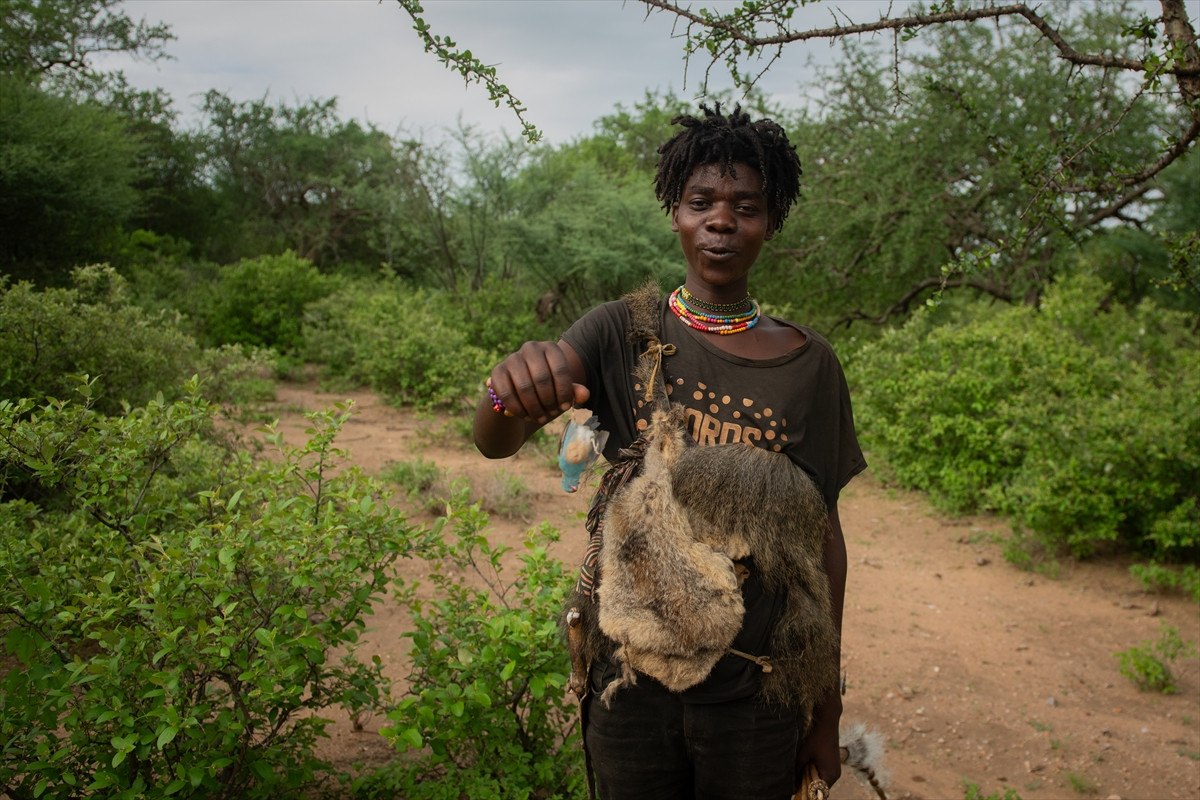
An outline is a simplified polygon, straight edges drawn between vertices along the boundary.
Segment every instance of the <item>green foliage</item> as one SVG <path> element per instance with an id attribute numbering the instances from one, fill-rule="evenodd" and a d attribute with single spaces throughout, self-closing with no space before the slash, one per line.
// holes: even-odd
<path id="1" fill-rule="evenodd" d="M 933 25 L 921 29 L 922 46 L 896 71 L 891 45 L 844 42 L 844 56 L 816 77 L 822 102 L 783 116 L 805 168 L 805 197 L 756 268 L 757 281 L 768 281 L 800 310 L 804 319 L 824 328 L 905 318 L 933 293 L 944 290 L 981 294 L 1008 302 L 1034 301 L 1062 273 L 1073 268 L 1073 251 L 1095 234 L 1116 229 L 1133 232 L 1146 225 L 1157 208 L 1183 196 L 1172 187 L 1155 185 L 1136 209 L 1121 201 L 1131 187 L 1114 176 L 1134 176 L 1160 158 L 1163 130 L 1185 130 L 1189 121 L 1166 95 L 1141 94 L 1136 81 L 1113 81 L 1108 73 L 1070 65 L 1042 35 L 1018 16 L 986 22 Z M 1129 15 L 1119 4 L 1064 4 L 1055 8 L 1054 28 L 1069 41 L 1104 52 L 1137 52 L 1138 47 L 1118 36 Z M 1164 267 L 1161 245 L 1129 258 L 1113 258 L 1106 267 L 1125 278 L 1130 291 L 1145 292 Z M 756 3 L 758 11 L 770 17 L 789 4 Z M 1123 109 L 1116 125 L 1109 111 Z"/>
<path id="2" fill-rule="evenodd" d="M 398 485 L 403 489 L 409 501 L 416 504 L 425 511 L 436 514 L 444 511 L 447 497 L 450 493 L 443 471 L 436 463 L 418 457 L 412 459 L 390 463 L 383 472 L 382 478 Z"/>
<path id="3" fill-rule="evenodd" d="M 390 463 L 385 469 L 382 476 L 385 480 L 398 484 L 410 498 L 429 492 L 442 476 L 441 468 L 435 463 L 419 457 L 413 459 Z"/>
<path id="4" fill-rule="evenodd" d="M 1191 596 L 1196 602 L 1200 603 L 1200 569 L 1194 564 L 1187 564 L 1176 567 L 1168 567 L 1152 561 L 1146 564 L 1135 564 L 1130 567 L 1130 573 L 1146 587 L 1150 589 L 1181 591 Z"/>
<path id="5" fill-rule="evenodd" d="M 120 412 L 125 404 L 142 405 L 162 392 L 169 398 L 178 396 L 183 380 L 196 373 L 206 379 L 205 396 L 223 402 L 261 393 L 253 375 L 261 366 L 238 350 L 203 350 L 165 314 L 151 314 L 129 303 L 127 282 L 108 266 L 92 266 L 72 271 L 72 287 L 38 291 L 27 282 L 8 287 L 0 282 L 0 397 L 69 398 L 83 373 L 99 379 L 92 407 L 109 414 Z"/>
<path id="6" fill-rule="evenodd" d="M 125 122 L 127 136 L 138 143 L 137 162 L 141 178 L 133 185 L 139 195 L 139 208 L 126 227 L 154 232 L 170 241 L 171 248 L 183 254 L 198 250 L 213 240 L 220 240 L 228 231 L 228 222 L 221 218 L 217 196 L 204 163 L 204 149 L 198 132 L 179 129 L 177 113 L 173 110 L 171 100 L 162 89 L 139 92 L 120 84 L 98 100 L 121 115 Z M 126 265 L 121 253 L 112 256 L 112 262 L 123 269 Z"/>
<path id="7" fill-rule="evenodd" d="M 1171 664 L 1188 650 L 1194 647 L 1194 643 L 1185 643 L 1177 629 L 1164 623 L 1159 640 L 1142 644 L 1114 654 L 1119 661 L 1121 674 L 1136 684 L 1140 690 L 1158 692 L 1164 694 L 1174 694 L 1177 690 Z"/>
<path id="8" fill-rule="evenodd" d="M 484 533 L 488 517 L 462 493 L 453 499 L 442 542 L 428 553 L 435 599 L 422 600 L 414 589 L 404 595 L 413 619 L 414 630 L 406 634 L 413 642 L 409 693 L 389 715 L 390 726 L 383 731 L 408 757 L 356 782 L 357 796 L 367 798 L 405 797 L 409 800 L 456 800 L 460 798 L 577 798 L 585 790 L 573 701 L 565 693 L 569 661 L 556 622 L 572 580 L 559 562 L 547 555 L 545 544 L 558 536 L 548 525 L 530 532 L 516 577 L 508 580 L 503 565 L 507 549 L 490 545 Z"/>
<path id="9" fill-rule="evenodd" d="M 559 331 L 537 321 L 535 311 L 535 298 L 515 287 L 497 274 L 484 279 L 479 288 L 466 296 L 444 293 L 430 293 L 441 307 L 442 316 L 450 323 L 460 327 L 466 332 L 469 341 L 487 352 L 507 354 L 516 350 L 525 342 L 534 339 L 551 339 L 556 337 Z"/>
<path id="10" fill-rule="evenodd" d="M 535 143 L 541 139 L 542 133 L 525 118 L 526 108 L 498 78 L 496 68 L 481 61 L 468 49 L 459 49 L 457 44 L 451 37 L 432 33 L 424 17 L 424 10 L 418 0 L 399 0 L 400 7 L 409 15 L 427 53 L 431 53 L 446 67 L 460 74 L 466 83 L 480 83 L 485 87 L 492 102 L 498 108 L 503 104 L 511 109 L 521 123 L 523 136 L 531 143 Z"/>
<path id="11" fill-rule="evenodd" d="M 387 694 L 379 663 L 364 664 L 352 652 L 372 603 L 387 590 L 394 561 L 420 547 L 422 540 L 388 505 L 378 486 L 353 469 L 334 471 L 338 454 L 330 445 L 349 413 L 312 414 L 313 435 L 307 446 L 283 449 L 281 461 L 256 463 L 216 445 L 208 434 L 214 413 L 192 384 L 179 402 L 155 400 L 120 417 L 98 415 L 86 401 L 92 385 L 79 386 L 85 402 L 0 401 L 0 739 L 0 788 L 15 797 L 258 798 L 293 796 L 317 783 L 325 769 L 312 750 L 327 721 L 318 714 L 338 705 L 353 713 L 377 706 Z"/>
<path id="12" fill-rule="evenodd" d="M 488 478 L 479 492 L 481 505 L 489 513 L 512 519 L 527 519 L 532 511 L 529 489 L 523 479 L 517 474 L 497 469 Z"/>
<path id="13" fill-rule="evenodd" d="M 1184 315 L 1161 310 L 1148 301 L 1130 310 L 1120 305 L 1104 308 L 1108 288 L 1094 277 L 1080 276 L 1050 289 L 1041 308 L 977 309 L 977 318 L 938 326 L 935 313 L 926 313 L 864 350 L 854 362 L 857 408 L 867 445 L 886 462 L 886 468 L 901 484 L 928 491 L 935 502 L 954 511 L 994 510 L 1010 516 L 1051 552 L 1064 549 L 1083 557 L 1110 543 L 1167 560 L 1187 560 L 1200 547 L 1200 527 L 1195 524 L 1197 487 L 1200 483 L 1200 416 L 1193 398 L 1200 395 L 1200 372 L 1194 369 L 1195 338 Z"/>
<path id="14" fill-rule="evenodd" d="M 5 233 L 0 239 L 0 270 L 46 283 L 61 279 L 73 265 L 106 258 L 120 239 L 122 225 L 134 215 L 140 203 L 134 184 L 141 178 L 137 141 L 128 136 L 124 120 L 117 114 L 92 102 L 53 96 L 8 75 L 0 74 L 0 227 Z"/>
<path id="15" fill-rule="evenodd" d="M 964 800 L 1021 800 L 1020 794 L 1011 788 L 1005 788 L 1002 795 L 999 791 L 985 795 L 979 785 L 969 780 L 963 780 L 964 794 Z"/>
<path id="16" fill-rule="evenodd" d="M 198 339 L 205 336 L 205 323 L 211 313 L 211 299 L 221 268 L 216 264 L 187 257 L 187 243 L 141 229 L 130 232 L 114 259 L 114 264 L 128 281 L 132 298 L 138 306 L 154 312 L 167 312 L 178 317 L 179 326 Z"/>
<path id="17" fill-rule="evenodd" d="M 641 284 L 650 276 L 666 287 L 682 281 L 684 265 L 668 220 L 651 192 L 643 188 L 650 183 L 649 175 L 637 171 L 619 180 L 590 158 L 594 148 L 583 145 L 542 154 L 520 177 L 519 188 L 523 198 L 521 212 L 510 224 L 507 239 L 512 258 L 538 277 L 543 287 L 559 287 L 562 318 L 573 320 L 603 299 L 615 298 Z"/>
<path id="18" fill-rule="evenodd" d="M 657 164 L 659 147 L 678 131 L 670 122 L 677 116 L 694 112 L 694 104 L 681 99 L 670 92 L 662 93 L 647 90 L 642 100 L 634 103 L 630 110 L 619 103 L 613 111 L 599 118 L 594 124 L 596 135 L 578 141 L 577 148 L 614 178 L 640 172 L 649 183 Z"/>
<path id="19" fill-rule="evenodd" d="M 166 25 L 135 21 L 118 8 L 123 0 L 5 0 L 0 6 L 0 71 L 48 80 L 68 89 L 102 80 L 104 76 L 93 69 L 88 59 L 95 53 L 120 52 L 136 53 L 142 59 L 156 60 L 165 56 L 164 44 L 174 38 Z"/>
<path id="20" fill-rule="evenodd" d="M 462 311 L 450 293 L 415 289 L 395 280 L 381 281 L 358 281 L 308 308 L 303 331 L 307 359 L 322 364 L 328 378 L 371 387 L 393 402 L 428 408 L 458 405 L 468 398 L 471 405 L 482 390 L 482 381 L 497 358 L 475 344 L 470 331 L 459 322 Z"/>
<path id="21" fill-rule="evenodd" d="M 1068 783 L 1077 794 L 1089 795 L 1095 794 L 1100 788 L 1093 782 L 1085 776 L 1074 772 L 1067 772 L 1066 776 Z"/>
<path id="22" fill-rule="evenodd" d="M 273 348 L 282 353 L 292 352 L 300 348 L 302 323 L 307 306 L 332 294 L 340 284 L 339 280 L 322 274 L 311 262 L 289 251 L 280 255 L 246 259 L 221 269 L 213 285 L 203 326 L 207 337 L 215 343 L 248 345 Z"/>
<path id="23" fill-rule="evenodd" d="M 291 250 L 321 266 L 364 264 L 373 269 L 390 258 L 384 228 L 394 223 L 397 186 L 403 187 L 409 177 L 399 160 L 393 140 L 382 131 L 338 118 L 335 100 L 315 100 L 302 104 L 273 106 L 264 101 L 237 102 L 214 90 L 205 95 L 206 128 L 199 142 L 204 151 L 204 168 L 218 197 L 217 212 L 225 229 L 201 251 L 213 260 L 228 261 L 240 257 Z"/>

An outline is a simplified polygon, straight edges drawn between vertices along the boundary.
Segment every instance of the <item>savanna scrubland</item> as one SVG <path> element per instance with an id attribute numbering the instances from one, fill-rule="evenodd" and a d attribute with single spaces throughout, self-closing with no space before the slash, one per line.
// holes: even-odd
<path id="1" fill-rule="evenodd" d="M 649 189 L 656 146 L 687 101 L 659 95 L 599 114 L 592 134 L 552 147 L 461 128 L 442 141 L 407 140 L 340 117 L 335 99 L 292 105 L 205 95 L 202 125 L 184 130 L 164 93 L 133 91 L 118 74 L 94 72 L 83 55 L 98 42 L 155 56 L 169 46 L 165 28 L 134 24 L 120 2 L 9 0 L 4 6 L 0 91 L 0 757 L 0 790 L 12 797 L 577 797 L 584 787 L 555 616 L 573 572 L 575 529 L 503 469 L 488 482 L 451 479 L 436 457 L 466 446 L 465 424 L 490 365 L 525 339 L 553 337 L 587 308 L 652 278 L 669 288 L 684 274 L 673 237 Z M 932 747 L 896 778 L 901 792 L 920 797 L 1003 795 L 1191 796 L 1197 788 L 1200 679 L 1195 670 L 1200 532 L 1200 161 L 1193 142 L 1174 153 L 1162 140 L 1195 124 L 1195 100 L 1182 102 L 1170 73 L 1087 70 L 1063 61 L 1038 30 L 1005 21 L 922 27 L 918 54 L 894 63 L 891 48 L 846 40 L 841 59 L 817 77 L 822 102 L 781 109 L 752 94 L 740 101 L 788 128 L 805 168 L 803 200 L 756 266 L 752 284 L 771 287 L 769 312 L 811 324 L 832 339 L 844 362 L 872 472 L 857 537 L 848 525 L 852 570 L 905 586 L 870 549 L 886 545 L 887 492 L 931 510 L 908 533 L 962 536 L 1006 583 L 945 582 L 920 589 L 928 604 L 968 608 L 959 628 L 1002 611 L 1024 646 L 1070 655 L 1054 627 L 1074 620 L 1076 642 L 1105 641 L 1107 670 L 1080 678 L 1099 704 L 1116 692 L 1127 714 L 1094 735 L 1131 738 L 1165 714 L 1179 730 L 1147 756 L 1154 780 L 1113 772 L 1099 746 L 1074 753 L 1042 714 L 1026 721 L 1059 759 L 1016 759 L 1027 775 L 998 774 Z M 311 385 L 378 399 L 419 420 L 424 437 L 400 442 L 388 461 L 355 462 L 336 452 L 354 409 L 279 405 L 276 386 Z M 1064 36 L 1106 53 L 1159 54 L 1155 25 L 1119 3 L 1063 7 L 1054 22 Z M 1015 610 L 977 601 L 1025 580 L 1078 588 L 1076 601 L 1166 609 L 1165 620 L 1124 627 L 1055 606 L 1053 591 Z M 411 651 L 402 676 L 355 646 L 380 606 L 402 608 Z M 395 750 L 361 768 L 328 754 L 329 719 Z M 898 754 L 925 724 L 917 711 L 874 718 Z M 892 686 L 884 669 L 866 692 L 881 703 L 934 693 L 916 682 Z M 247 438 L 245 431 L 304 409 L 312 413 L 297 430 Z M 948 631 L 908 630 L 909 658 Z M 997 684 L 966 682 L 998 704 L 1017 672 Z M 977 712 L 945 697 L 947 727 Z M 548 460 L 555 444 L 548 435 L 531 442 L 532 460 Z M 490 517 L 521 521 L 522 531 L 494 531 Z M 1196 57 L 1167 47 L 1156 63 Z M 1145 629 L 1117 642 L 1098 634 Z"/>

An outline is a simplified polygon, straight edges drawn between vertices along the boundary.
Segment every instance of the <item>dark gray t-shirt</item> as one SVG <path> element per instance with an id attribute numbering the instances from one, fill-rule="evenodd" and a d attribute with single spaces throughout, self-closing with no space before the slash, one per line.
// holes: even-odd
<path id="1" fill-rule="evenodd" d="M 783 356 L 759 360 L 737 357 L 715 347 L 704 335 L 685 326 L 664 305 L 660 308 L 662 341 L 676 346 L 676 354 L 663 358 L 662 367 L 671 401 L 685 406 L 690 433 L 699 445 L 744 441 L 784 454 L 809 474 L 831 508 L 835 507 L 840 491 L 866 464 L 855 434 L 849 393 L 841 367 L 829 343 L 812 329 L 777 320 L 804 333 L 806 344 Z M 591 396 L 587 405 L 610 434 L 604 454 L 611 461 L 637 438 L 647 413 L 640 414 L 644 389 L 630 377 L 645 343 L 628 341 L 629 311 L 623 300 L 598 305 L 570 327 L 561 337 L 577 352 L 585 367 Z M 741 588 L 746 610 L 742 629 L 731 647 L 755 655 L 769 654 L 770 633 L 782 607 L 783 598 L 765 592 L 754 568 Z M 683 693 L 684 701 L 709 703 L 747 697 L 757 691 L 761 670 L 757 665 L 738 657 L 727 656 L 719 661 L 707 680 Z M 602 684 L 616 673 L 611 664 L 599 664 Z"/>

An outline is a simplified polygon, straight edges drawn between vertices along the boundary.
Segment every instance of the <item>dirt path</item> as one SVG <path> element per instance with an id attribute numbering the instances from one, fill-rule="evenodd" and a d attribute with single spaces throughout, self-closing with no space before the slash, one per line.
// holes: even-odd
<path id="1" fill-rule="evenodd" d="M 1196 800 L 1200 795 L 1200 664 L 1194 643 L 1200 640 L 1200 609 L 1185 598 L 1144 594 L 1119 564 L 1065 566 L 1055 580 L 1019 571 L 1004 563 L 997 540 L 1007 530 L 1004 522 L 986 518 L 950 519 L 935 513 L 920 496 L 883 488 L 867 474 L 848 486 L 839 505 L 849 553 L 843 660 L 848 682 L 844 720 L 864 722 L 885 735 L 892 798 L 962 799 L 964 780 L 980 785 L 986 795 L 1013 789 L 1024 799 L 1093 797 Z M 493 520 L 492 539 L 517 544 L 532 522 L 549 521 L 565 534 L 556 555 L 573 564 L 583 550 L 581 514 L 588 494 L 564 495 L 548 457 L 530 452 L 496 463 L 481 458 L 464 439 L 446 431 L 451 422 L 391 408 L 367 393 L 323 394 L 309 386 L 283 385 L 274 410 L 286 439 L 296 443 L 304 437 L 303 411 L 326 408 L 345 398 L 355 401 L 354 414 L 337 442 L 364 471 L 378 475 L 388 463 L 420 457 L 481 487 L 502 473 L 521 477 L 532 503 L 525 520 Z M 1159 638 L 1161 624 L 1173 625 L 1192 644 L 1186 657 L 1174 663 L 1179 693 L 1169 696 L 1139 692 L 1119 671 L 1115 652 Z M 384 603 L 370 621 L 363 653 L 381 655 L 389 675 L 403 687 L 405 668 L 404 616 L 397 607 Z M 376 732 L 383 720 L 369 720 L 365 732 L 354 733 L 346 720 L 336 720 L 321 754 L 340 763 L 381 761 L 392 753 Z M 834 787 L 835 800 L 869 800 L 875 794 L 848 778 Z"/>

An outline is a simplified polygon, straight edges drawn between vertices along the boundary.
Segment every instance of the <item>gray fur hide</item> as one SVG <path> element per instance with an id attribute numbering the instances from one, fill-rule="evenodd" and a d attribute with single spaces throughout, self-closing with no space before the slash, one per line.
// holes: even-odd
<path id="1" fill-rule="evenodd" d="M 651 676 L 673 691 L 681 691 L 701 682 L 728 648 L 740 628 L 744 609 L 731 557 L 696 539 L 686 512 L 673 495 L 671 471 L 687 448 L 681 407 L 653 414 L 641 475 L 631 480 L 610 502 L 605 521 L 604 542 L 600 557 L 599 622 L 601 630 L 616 643 L 615 660 L 622 666 L 623 676 L 609 685 L 601 698 L 606 702 L 622 686 L 635 681 L 634 669 Z"/>
<path id="2" fill-rule="evenodd" d="M 838 680 L 837 642 L 830 611 L 828 582 L 823 569 L 823 548 L 828 529 L 828 513 L 820 494 L 806 474 L 783 456 L 743 444 L 694 447 L 687 435 L 681 406 L 653 413 L 642 473 L 610 500 L 605 519 L 604 542 L 600 557 L 599 628 L 618 645 L 615 654 L 623 675 L 607 687 L 601 699 L 607 702 L 616 690 L 636 680 L 635 670 L 653 677 L 675 692 L 700 683 L 726 652 L 740 628 L 744 610 L 733 560 L 751 555 L 768 591 L 786 593 L 785 610 L 771 638 L 771 671 L 763 676 L 763 699 L 808 711 Z"/>

